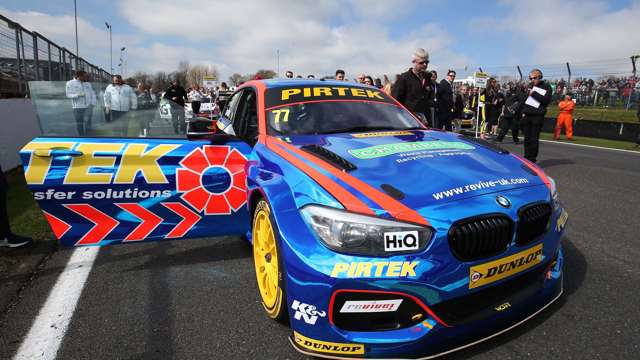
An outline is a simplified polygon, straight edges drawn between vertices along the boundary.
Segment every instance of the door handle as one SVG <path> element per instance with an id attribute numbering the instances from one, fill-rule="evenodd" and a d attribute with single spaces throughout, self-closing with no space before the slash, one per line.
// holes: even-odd
<path id="1" fill-rule="evenodd" d="M 75 157 L 83 155 L 83 152 L 64 147 L 55 147 L 51 148 L 34 149 L 34 155 L 41 157 L 49 157 L 66 156 L 70 156 Z"/>

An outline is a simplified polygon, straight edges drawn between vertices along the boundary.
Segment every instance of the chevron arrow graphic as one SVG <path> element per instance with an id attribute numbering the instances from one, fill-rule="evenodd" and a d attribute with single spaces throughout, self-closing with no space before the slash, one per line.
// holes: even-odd
<path id="1" fill-rule="evenodd" d="M 114 229 L 119 225 L 119 221 L 116 220 L 88 204 L 66 204 L 65 207 L 95 224 L 75 245 L 95 245 L 99 243 Z"/>
<path id="2" fill-rule="evenodd" d="M 136 241 L 141 241 L 147 238 L 153 230 L 163 222 L 163 219 L 137 203 L 116 203 L 115 205 L 130 213 L 142 221 L 130 234 L 129 234 L 124 238 L 123 242 Z"/>
<path id="3" fill-rule="evenodd" d="M 171 210 L 179 216 L 183 218 L 165 237 L 166 239 L 172 238 L 176 238 L 183 237 L 202 217 L 190 209 L 190 208 L 183 204 L 178 202 L 168 202 L 166 203 L 160 203 L 164 206 Z"/>

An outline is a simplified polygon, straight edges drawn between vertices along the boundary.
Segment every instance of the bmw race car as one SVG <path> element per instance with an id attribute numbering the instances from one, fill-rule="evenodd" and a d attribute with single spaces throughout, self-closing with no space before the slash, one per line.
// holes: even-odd
<path id="1" fill-rule="evenodd" d="M 252 245 L 256 278 L 266 316 L 291 324 L 291 344 L 301 353 L 330 358 L 428 358 L 445 354 L 503 333 L 533 317 L 559 298 L 563 290 L 563 256 L 561 240 L 568 217 L 558 197 L 554 181 L 533 163 L 480 139 L 426 128 L 401 104 L 376 88 L 343 82 L 323 81 L 258 80 L 245 83 L 231 97 L 218 122 L 221 133 L 196 138 L 122 138 L 38 137 L 21 149 L 26 180 L 60 243 L 70 246 L 103 245 L 225 235 L 245 235 Z"/>

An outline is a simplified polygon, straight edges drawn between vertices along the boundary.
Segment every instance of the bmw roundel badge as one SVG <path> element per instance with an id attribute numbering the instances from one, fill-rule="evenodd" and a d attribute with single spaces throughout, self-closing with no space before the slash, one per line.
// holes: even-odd
<path id="1" fill-rule="evenodd" d="M 501 206 L 505 208 L 509 208 L 511 205 L 510 201 L 505 197 L 501 195 L 500 195 L 496 197 L 496 202 Z"/>

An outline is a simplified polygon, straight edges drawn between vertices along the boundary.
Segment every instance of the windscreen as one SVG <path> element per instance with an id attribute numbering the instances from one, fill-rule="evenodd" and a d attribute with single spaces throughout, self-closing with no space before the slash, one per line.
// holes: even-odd
<path id="1" fill-rule="evenodd" d="M 422 128 L 421 124 L 407 111 L 399 106 L 387 95 L 378 89 L 361 87 L 337 86 L 319 86 L 307 87 L 301 86 L 268 89 L 266 95 L 266 115 L 269 133 L 276 135 L 295 135 L 320 134 L 377 130 L 398 130 Z"/>

